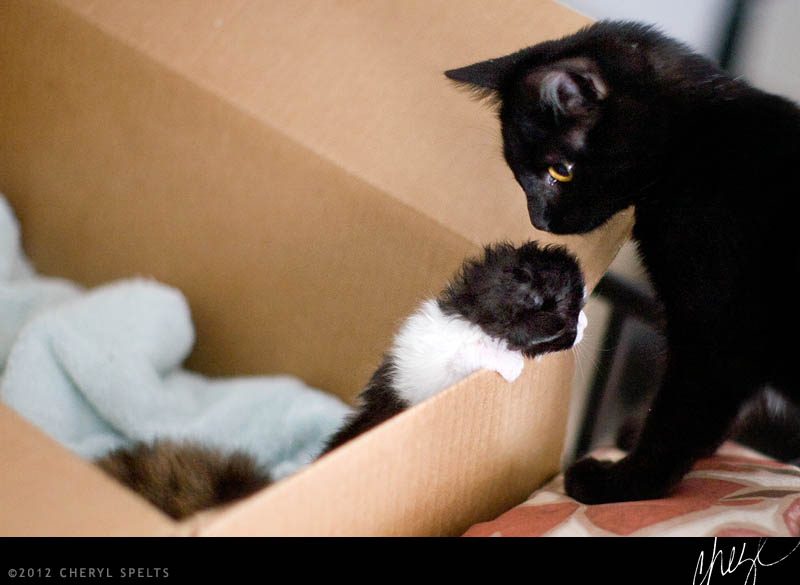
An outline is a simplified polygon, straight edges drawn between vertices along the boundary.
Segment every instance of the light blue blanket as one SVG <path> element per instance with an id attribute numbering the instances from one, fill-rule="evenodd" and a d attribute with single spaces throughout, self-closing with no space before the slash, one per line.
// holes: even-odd
<path id="1" fill-rule="evenodd" d="M 283 478 L 314 458 L 326 438 L 336 430 L 350 409 L 336 398 L 309 387 L 295 377 L 281 376 L 211 379 L 180 368 L 193 345 L 194 333 L 188 304 L 180 291 L 149 279 L 124 280 L 86 291 L 71 282 L 35 275 L 21 249 L 18 223 L 5 200 L 0 194 L 0 398 L 43 431 L 83 457 L 94 459 L 116 448 L 159 438 L 190 439 L 225 449 L 243 449 L 253 454 L 275 479 Z"/>

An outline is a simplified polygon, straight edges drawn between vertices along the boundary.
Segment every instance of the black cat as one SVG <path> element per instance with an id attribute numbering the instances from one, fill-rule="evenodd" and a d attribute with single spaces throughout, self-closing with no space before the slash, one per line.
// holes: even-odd
<path id="1" fill-rule="evenodd" d="M 583 277 L 577 262 L 565 249 L 558 247 L 539 248 L 536 243 L 530 242 L 517 248 L 507 243 L 486 247 L 482 259 L 465 261 L 460 272 L 436 299 L 430 299 L 408 318 L 395 338 L 391 349 L 359 398 L 360 405 L 342 429 L 330 439 L 325 453 L 411 406 L 421 402 L 481 368 L 496 370 L 508 380 L 514 380 L 522 370 L 523 358 L 569 348 L 580 341 L 586 320 L 581 310 L 585 294 Z"/>
<path id="2" fill-rule="evenodd" d="M 793 307 L 795 282 L 800 268 L 793 197 L 800 194 L 794 171 L 800 168 L 800 111 L 794 103 L 752 87 L 648 26 L 624 22 L 600 22 L 563 39 L 541 43 L 513 54 L 447 72 L 446 76 L 493 96 L 499 102 L 505 158 L 526 195 L 530 219 L 537 228 L 560 234 L 589 232 L 619 210 L 635 204 L 635 239 L 667 315 L 669 362 L 666 376 L 635 448 L 617 464 L 584 458 L 567 470 L 566 491 L 581 502 L 594 503 L 655 498 L 667 493 L 699 457 L 712 453 L 725 437 L 741 406 L 767 383 L 798 399 L 794 336 L 799 322 Z"/>

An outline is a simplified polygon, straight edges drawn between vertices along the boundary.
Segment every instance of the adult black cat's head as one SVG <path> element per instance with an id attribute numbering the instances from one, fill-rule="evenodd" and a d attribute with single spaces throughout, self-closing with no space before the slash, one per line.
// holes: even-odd
<path id="1" fill-rule="evenodd" d="M 637 202 L 662 171 L 663 157 L 659 157 L 669 134 L 669 121 L 665 112 L 675 111 L 661 106 L 681 89 L 720 74 L 719 70 L 684 46 L 643 25 L 633 23 L 601 22 L 559 40 L 544 42 L 513 54 L 445 72 L 447 76 L 499 101 L 505 158 L 526 195 L 531 222 L 539 229 L 559 234 L 584 233 L 599 226 L 615 213 Z"/>

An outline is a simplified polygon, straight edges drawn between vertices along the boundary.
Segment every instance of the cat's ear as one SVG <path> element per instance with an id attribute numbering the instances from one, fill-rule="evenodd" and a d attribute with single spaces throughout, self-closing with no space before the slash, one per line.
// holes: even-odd
<path id="1" fill-rule="evenodd" d="M 536 69 L 526 75 L 524 82 L 544 106 L 548 106 L 559 114 L 569 117 L 576 117 L 587 113 L 608 96 L 608 88 L 597 69 L 588 60 L 580 59 L 572 59 L 558 62 L 550 66 Z"/>
<path id="2" fill-rule="evenodd" d="M 480 92 L 489 93 L 497 92 L 506 76 L 517 62 L 519 57 L 515 54 L 488 60 L 463 67 L 446 71 L 445 76 L 456 82 L 467 86 Z"/>

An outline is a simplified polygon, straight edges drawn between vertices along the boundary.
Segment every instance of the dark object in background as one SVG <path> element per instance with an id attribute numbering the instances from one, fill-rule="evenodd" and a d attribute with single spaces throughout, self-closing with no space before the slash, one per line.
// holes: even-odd
<path id="1" fill-rule="evenodd" d="M 661 310 L 651 291 L 610 272 L 595 288 L 595 294 L 609 304 L 611 312 L 602 343 L 599 361 L 588 397 L 585 412 L 573 458 L 580 458 L 596 446 L 614 443 L 623 450 L 629 450 L 635 444 L 649 405 L 662 380 L 665 368 L 664 342 L 659 330 L 663 323 Z M 800 464 L 800 408 L 767 387 L 744 406 L 731 431 L 731 438 L 777 460 Z"/>
<path id="2" fill-rule="evenodd" d="M 717 56 L 717 60 L 721 68 L 730 71 L 735 71 L 736 67 L 737 51 L 741 39 L 742 33 L 746 27 L 750 8 L 752 3 L 751 0 L 731 0 L 724 32 L 720 41 L 720 47 Z"/>
<path id="3" fill-rule="evenodd" d="M 632 414 L 644 410 L 660 386 L 664 371 L 665 347 L 663 337 L 658 332 L 663 324 L 662 310 L 649 289 L 609 272 L 596 286 L 594 294 L 609 304 L 610 312 L 600 349 L 598 360 L 591 386 L 588 393 L 583 420 L 575 446 L 574 459 L 580 458 L 595 446 L 613 441 L 618 429 Z"/>
<path id="4" fill-rule="evenodd" d="M 800 465 L 800 408 L 771 389 L 766 389 L 745 407 L 734 425 L 733 436 L 740 443 L 755 449 L 778 460 Z"/>

